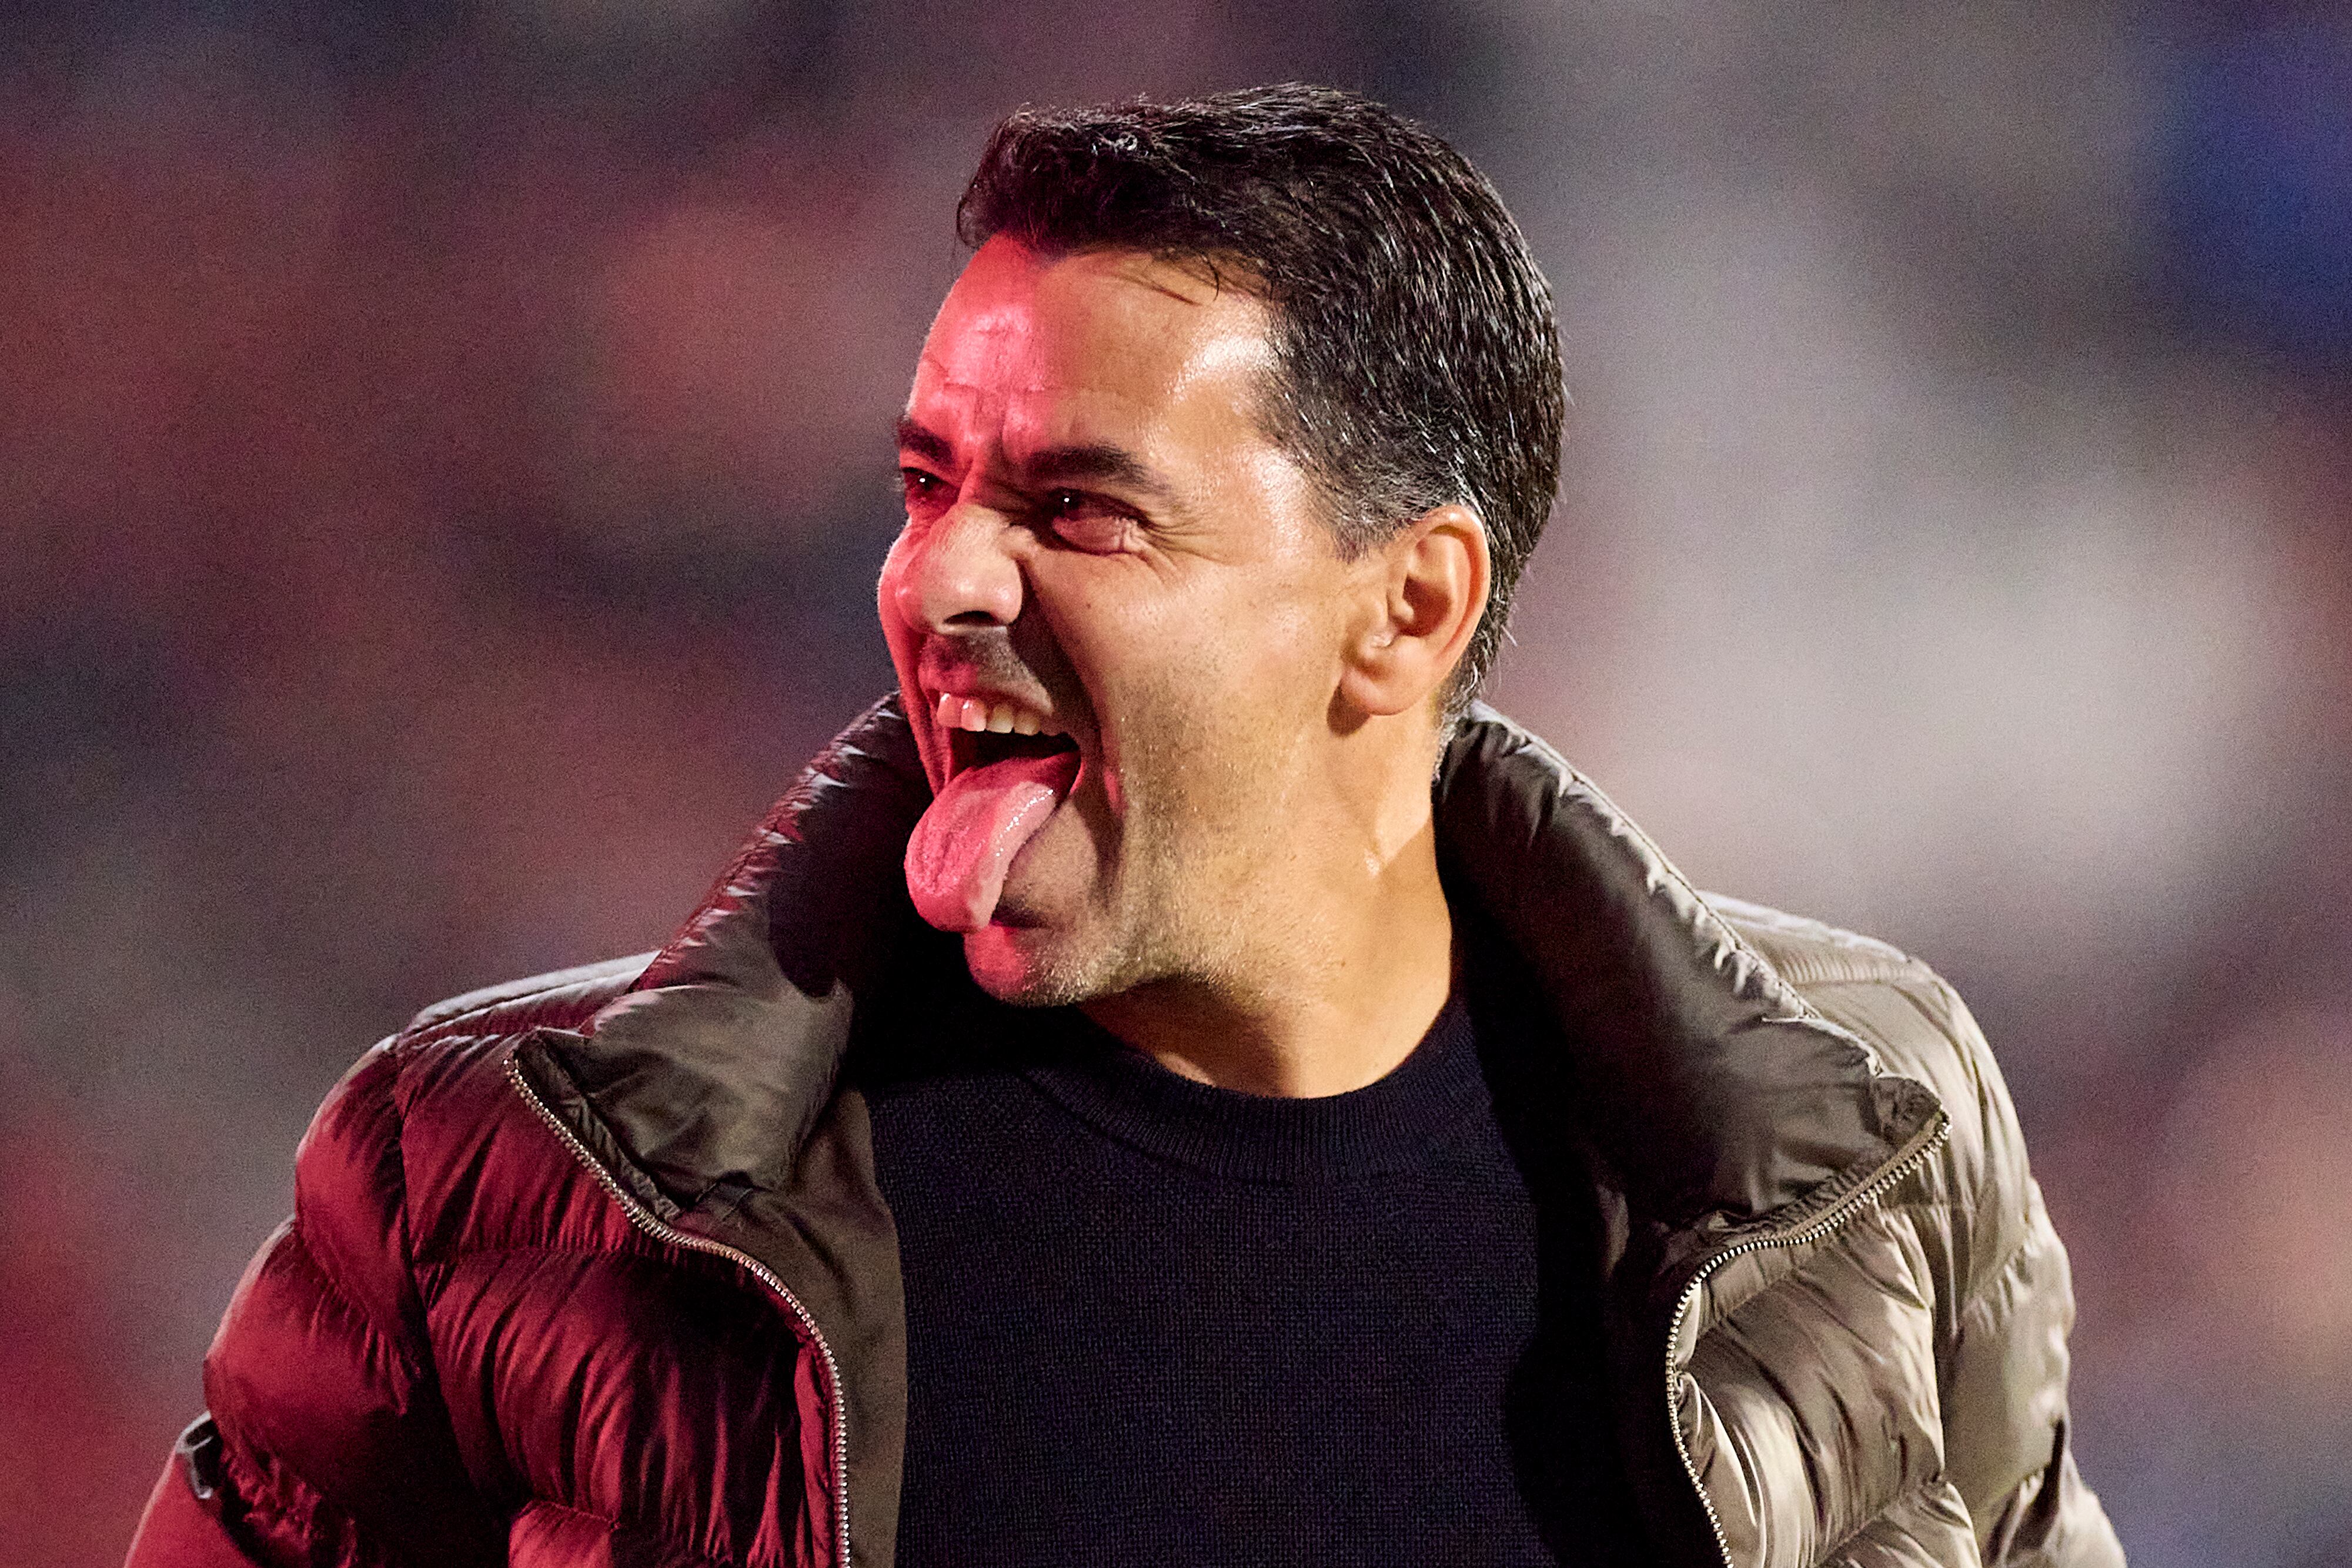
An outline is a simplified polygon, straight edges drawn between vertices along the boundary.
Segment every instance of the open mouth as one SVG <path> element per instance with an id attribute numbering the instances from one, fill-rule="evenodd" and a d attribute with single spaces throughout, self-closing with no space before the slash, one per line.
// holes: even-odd
<path id="1" fill-rule="evenodd" d="M 968 770 L 1014 758 L 1040 758 L 1078 750 L 1074 738 L 1063 734 L 1029 735 L 953 729 L 948 731 L 949 776 L 952 778 Z"/>
<path id="2" fill-rule="evenodd" d="M 906 859 L 908 888 L 919 915 L 939 929 L 971 934 L 991 925 L 1015 858 L 1053 817 L 1076 784 L 1082 764 L 1080 748 L 1068 735 L 1046 732 L 1045 720 L 1033 712 L 993 704 L 986 724 L 978 701 L 943 695 L 939 720 L 946 751 L 945 779 L 908 839 Z"/>

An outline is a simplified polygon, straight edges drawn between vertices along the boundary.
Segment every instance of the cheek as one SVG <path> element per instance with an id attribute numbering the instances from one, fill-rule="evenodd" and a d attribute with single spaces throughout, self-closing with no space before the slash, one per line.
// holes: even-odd
<path id="1" fill-rule="evenodd" d="M 1281 749 L 1324 722 L 1336 674 L 1327 615 L 1295 596 L 1259 597 L 1235 607 L 1217 623 L 1223 631 L 1193 650 L 1185 680 L 1203 695 L 1198 727 L 1206 737 Z"/>
<path id="2" fill-rule="evenodd" d="M 877 615 L 886 637 L 895 651 L 908 635 L 908 629 L 898 610 L 898 591 L 904 579 L 908 547 L 906 535 L 903 530 L 893 544 L 884 562 L 877 580 L 876 596 Z"/>
<path id="3" fill-rule="evenodd" d="M 903 532 L 887 558 L 877 585 L 877 615 L 900 685 L 902 700 L 929 781 L 935 791 L 943 785 L 946 776 L 946 758 L 940 754 L 926 713 L 916 711 L 921 702 L 918 687 L 918 667 L 921 638 L 898 613 L 897 591 L 903 577 L 906 556 L 905 536 Z"/>
<path id="4" fill-rule="evenodd" d="M 877 580 L 876 599 L 877 620 L 908 703 L 914 703 L 918 666 L 923 634 L 900 613 L 899 591 L 904 580 L 902 549 L 895 546 Z"/>
<path id="5" fill-rule="evenodd" d="M 1270 682 L 1255 649 L 1218 641 L 1184 648 L 1137 677 L 1123 699 L 1134 717 L 1121 759 L 1136 799 L 1152 815 L 1209 828 L 1249 816 L 1271 782 L 1265 772 L 1269 761 L 1286 749 L 1283 732 L 1291 727 L 1294 715 L 1284 710 L 1279 683 Z"/>
<path id="6" fill-rule="evenodd" d="M 1106 741 L 1136 792 L 1163 800 L 1242 791 L 1252 758 L 1286 756 L 1306 735 L 1326 724 L 1337 670 L 1336 590 L 1298 571 L 1251 578 L 1235 573 L 1222 582 L 1189 582 L 1181 590 L 1111 595 L 1039 594 L 1071 667 L 1104 721 Z M 1121 779 L 1106 779 L 1116 801 L 1123 796 Z M 1281 567 L 1250 569 L 1269 575 Z"/>

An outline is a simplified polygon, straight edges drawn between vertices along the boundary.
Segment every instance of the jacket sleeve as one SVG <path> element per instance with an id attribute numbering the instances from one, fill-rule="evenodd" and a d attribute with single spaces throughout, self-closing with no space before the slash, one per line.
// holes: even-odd
<path id="1" fill-rule="evenodd" d="M 322 1104 L 296 1155 L 296 1208 L 247 1269 L 205 1362 L 204 1384 L 210 1412 L 184 1435 L 156 1489 L 129 1553 L 128 1568 L 209 1568 L 232 1563 L 331 1568 L 398 1568 L 414 1563 L 501 1563 L 504 1539 L 470 1485 L 440 1399 L 411 1260 L 400 1142 L 401 1046 L 391 1041 L 362 1057 Z"/>
<path id="2" fill-rule="evenodd" d="M 1969 1507 L 1987 1568 L 2122 1568 L 2125 1554 L 2099 1501 L 2077 1470 L 2070 1438 L 2067 1391 L 2074 1305 L 2067 1258 L 2030 1170 L 2012 1102 L 1983 1038 L 1957 995 L 1938 981 L 1932 1005 L 1962 1056 L 1974 1103 L 1946 1101 L 1956 1123 L 1968 1117 L 1981 1154 L 1970 1282 L 1955 1316 L 1943 1393 L 1947 1470 Z"/>

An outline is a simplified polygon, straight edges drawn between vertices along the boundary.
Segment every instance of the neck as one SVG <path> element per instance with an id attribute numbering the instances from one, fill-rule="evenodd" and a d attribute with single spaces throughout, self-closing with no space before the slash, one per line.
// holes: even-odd
<path id="1" fill-rule="evenodd" d="M 1328 867 L 1331 875 L 1291 881 L 1297 892 L 1248 923 L 1261 936 L 1213 977 L 1172 977 L 1083 1005 L 1093 1020 L 1178 1074 L 1208 1084 L 1265 1095 L 1305 1097 L 1336 1094 L 1369 1085 L 1395 1069 L 1421 1041 L 1450 995 L 1454 977 L 1454 926 L 1437 870 L 1433 823 L 1425 789 L 1418 803 L 1418 821 L 1391 822 L 1390 852 L 1355 849 Z"/>

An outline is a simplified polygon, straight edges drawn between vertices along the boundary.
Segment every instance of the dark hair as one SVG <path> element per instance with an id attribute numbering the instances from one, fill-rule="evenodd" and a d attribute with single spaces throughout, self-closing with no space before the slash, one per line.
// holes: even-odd
<path id="1" fill-rule="evenodd" d="M 1046 252 L 1121 247 L 1202 265 L 1270 306 L 1276 371 L 1261 418 L 1322 488 L 1342 550 L 1353 554 L 1377 544 L 1437 505 L 1464 502 L 1483 519 L 1494 564 L 1489 602 L 1446 695 L 1445 718 L 1455 719 L 1496 659 L 1516 583 L 1553 503 L 1566 400 L 1549 288 L 1496 192 L 1465 159 L 1424 128 L 1356 93 L 1293 83 L 1160 105 L 1147 102 L 1073 110 L 1022 109 L 997 125 L 958 209 L 959 235 L 975 248 L 999 234 Z"/>

